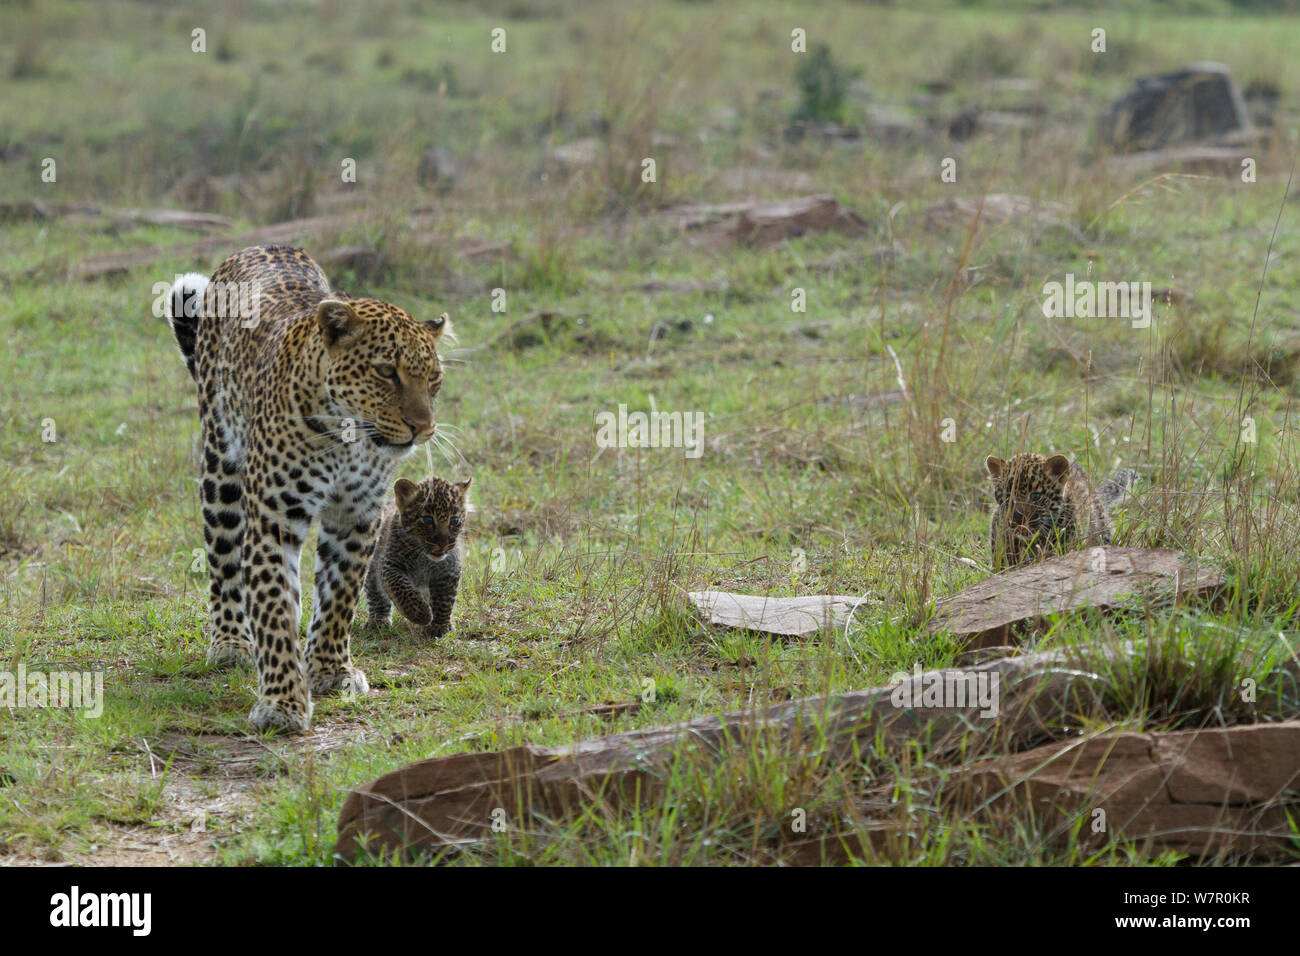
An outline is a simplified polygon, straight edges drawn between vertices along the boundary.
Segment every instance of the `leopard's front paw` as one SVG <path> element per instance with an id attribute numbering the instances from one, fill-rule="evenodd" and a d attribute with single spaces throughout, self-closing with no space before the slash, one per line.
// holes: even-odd
<path id="1" fill-rule="evenodd" d="M 431 609 L 427 606 L 416 606 L 409 609 L 403 609 L 403 616 L 413 625 L 417 627 L 424 627 L 430 624 L 433 619 L 433 614 Z"/>
<path id="2" fill-rule="evenodd" d="M 297 733 L 309 730 L 312 708 L 311 699 L 303 700 L 261 697 L 250 712 L 249 719 L 251 725 L 258 731 Z"/>
<path id="3" fill-rule="evenodd" d="M 363 696 L 369 692 L 369 686 L 365 674 L 353 665 L 345 665 L 327 670 L 313 670 L 311 678 L 311 693 L 316 696 L 325 696 L 339 691 L 345 696 Z"/>
<path id="4" fill-rule="evenodd" d="M 211 643 L 207 652 L 207 659 L 208 663 L 218 667 L 226 667 L 248 663 L 252 658 L 252 649 L 249 643 L 226 640 L 218 640 Z"/>

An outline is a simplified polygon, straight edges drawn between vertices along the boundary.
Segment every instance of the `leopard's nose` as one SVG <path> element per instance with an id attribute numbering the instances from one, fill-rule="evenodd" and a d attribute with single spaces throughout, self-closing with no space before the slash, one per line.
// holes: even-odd
<path id="1" fill-rule="evenodd" d="M 435 427 L 434 422 L 430 420 L 416 419 L 403 419 L 403 422 L 416 434 L 432 433 Z"/>

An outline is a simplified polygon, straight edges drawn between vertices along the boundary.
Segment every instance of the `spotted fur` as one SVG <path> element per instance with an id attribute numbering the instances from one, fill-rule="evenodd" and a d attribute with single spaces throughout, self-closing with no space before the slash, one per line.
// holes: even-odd
<path id="1" fill-rule="evenodd" d="M 302 250 L 271 246 L 246 248 L 224 261 L 206 282 L 201 275 L 183 277 L 173 290 L 170 318 L 181 353 L 196 382 L 202 438 L 201 503 L 210 574 L 208 659 L 218 663 L 254 657 L 258 674 L 258 699 L 248 718 L 255 728 L 302 730 L 310 726 L 311 694 L 369 691 L 364 673 L 352 663 L 349 632 L 378 524 L 385 491 L 402 459 L 434 433 L 433 401 L 443 381 L 437 345 L 450 326 L 446 315 L 422 323 L 388 302 L 333 291 L 321 268 Z M 300 647 L 300 550 L 313 522 L 319 522 L 313 613 L 304 652 Z"/>
<path id="2" fill-rule="evenodd" d="M 402 478 L 394 485 L 394 501 L 385 507 L 375 550 L 367 572 L 366 586 L 369 611 L 368 628 L 390 625 L 393 605 L 418 629 L 420 636 L 431 639 L 443 636 L 451 629 L 451 615 L 459 584 L 463 557 L 459 537 L 464 525 L 470 479 L 455 484 L 432 475 L 418 484 Z"/>
<path id="3" fill-rule="evenodd" d="M 1113 525 L 1109 510 L 1125 496 L 1137 475 L 1131 469 L 1120 469 L 1101 486 L 1094 489 L 1082 467 L 1060 455 L 1050 457 L 1024 452 L 1006 460 L 990 455 L 985 462 L 992 484 L 995 505 L 991 525 L 990 543 L 993 569 L 999 571 L 1053 554 L 1065 553 L 1076 548 L 1110 544 L 1113 537 Z"/>

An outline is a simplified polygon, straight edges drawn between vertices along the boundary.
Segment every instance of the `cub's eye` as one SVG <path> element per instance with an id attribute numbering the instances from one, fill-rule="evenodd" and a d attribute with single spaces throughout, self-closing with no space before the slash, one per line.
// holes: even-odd
<path id="1" fill-rule="evenodd" d="M 459 515 L 453 515 L 449 521 L 449 526 L 453 530 L 461 526 L 462 520 Z"/>
<path id="2" fill-rule="evenodd" d="M 1044 496 L 1044 492 L 1035 492 L 1030 495 L 1030 501 L 1040 501 Z"/>
<path id="3" fill-rule="evenodd" d="M 422 523 L 427 526 L 433 526 L 435 523 L 435 518 L 431 515 L 425 515 L 422 519 Z"/>
<path id="4" fill-rule="evenodd" d="M 395 381 L 399 380 L 398 374 L 396 369 L 393 365 L 381 364 L 374 367 L 377 374 L 385 378 Z"/>

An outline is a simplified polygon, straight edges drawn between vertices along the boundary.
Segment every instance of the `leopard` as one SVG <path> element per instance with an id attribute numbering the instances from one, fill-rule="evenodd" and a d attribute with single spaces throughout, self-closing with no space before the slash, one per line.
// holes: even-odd
<path id="1" fill-rule="evenodd" d="M 244 248 L 222 261 L 209 277 L 195 272 L 179 276 L 171 287 L 166 312 L 182 358 L 197 387 L 201 450 L 199 497 L 208 567 L 207 660 L 215 666 L 251 661 L 257 671 L 257 697 L 247 719 L 256 731 L 296 733 L 310 729 L 314 695 L 366 695 L 369 681 L 352 659 L 350 632 L 388 488 L 403 460 L 435 434 L 434 402 L 444 382 L 439 346 L 452 334 L 448 313 L 420 321 L 395 304 L 334 289 L 322 268 L 304 250 L 279 244 Z M 304 647 L 299 639 L 302 619 L 300 568 L 303 545 L 313 524 L 317 527 L 313 606 Z"/>
<path id="2" fill-rule="evenodd" d="M 391 625 L 393 604 L 424 639 L 438 639 L 450 632 L 452 613 L 461 577 L 463 553 L 460 535 L 465 523 L 471 479 L 455 483 L 432 475 L 418 483 L 400 477 L 394 485 L 392 502 L 385 506 L 375 549 L 367 571 L 366 586 L 368 609 L 367 628 L 373 630 Z"/>
<path id="3" fill-rule="evenodd" d="M 991 480 L 995 505 L 991 521 L 990 544 L 993 571 L 1000 572 L 1054 554 L 1062 554 L 1078 548 L 1112 544 L 1115 529 L 1110 511 L 1124 499 L 1139 476 L 1133 469 L 1121 468 L 1099 486 L 1094 487 L 1083 469 L 1065 456 L 1019 453 L 1007 460 L 994 456 L 986 457 L 986 467 Z"/>

